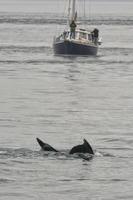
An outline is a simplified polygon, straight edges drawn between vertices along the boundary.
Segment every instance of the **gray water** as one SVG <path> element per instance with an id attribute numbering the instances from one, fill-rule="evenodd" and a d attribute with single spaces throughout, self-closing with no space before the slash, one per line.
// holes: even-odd
<path id="1" fill-rule="evenodd" d="M 86 11 L 90 9 L 91 13 L 86 12 L 86 26 L 92 28 L 97 27 L 100 31 L 103 43 L 96 57 L 73 57 L 69 56 L 63 57 L 54 55 L 52 47 L 53 36 L 57 33 L 64 30 L 65 24 L 64 12 L 66 11 L 64 1 L 40 1 L 31 0 L 25 1 L 1 0 L 0 3 L 0 137 L 0 200 L 40 200 L 44 199 L 49 200 L 116 200 L 120 199 L 127 200 L 133 200 L 133 194 L 132 186 L 133 178 L 133 64 L 133 18 L 132 13 L 133 7 L 133 3 L 129 1 L 108 2 L 94 1 L 87 2 Z M 84 137 L 88 140 L 96 152 L 94 158 L 89 161 L 73 156 L 68 156 L 67 153 L 52 154 L 42 153 L 36 141 L 36 137 L 40 138 L 62 152 L 67 152 L 73 145 L 81 144 Z M 84 20 L 81 12 L 78 17 L 81 24 Z"/>

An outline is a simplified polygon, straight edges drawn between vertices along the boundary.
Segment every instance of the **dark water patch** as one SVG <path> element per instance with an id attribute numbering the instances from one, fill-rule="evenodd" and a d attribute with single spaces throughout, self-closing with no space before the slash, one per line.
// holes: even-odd
<path id="1" fill-rule="evenodd" d="M 109 180 L 112 182 L 127 182 L 129 180 L 123 179 L 119 179 L 115 178 L 117 179 L 113 179 Z"/>
<path id="2" fill-rule="evenodd" d="M 38 60 L 0 60 L 0 63 L 3 64 L 12 64 L 10 65 L 15 64 L 33 64 L 34 65 L 48 63 L 52 63 L 42 59 L 40 60 L 36 59 Z M 12 71 L 10 69 L 7 71 Z"/>
<path id="3" fill-rule="evenodd" d="M 133 60 L 131 56 L 133 53 L 133 48 L 113 48 L 109 47 L 107 48 L 103 48 L 99 49 L 99 55 L 95 57 L 87 56 L 72 56 L 70 57 L 69 55 L 64 57 L 57 55 L 59 56 L 54 56 L 52 47 L 40 46 L 37 47 L 35 46 L 30 47 L 26 46 L 15 46 L 9 45 L 11 46 L 4 46 L 0 47 L 0 51 L 3 53 L 7 52 L 7 51 L 12 53 L 24 53 L 24 56 L 27 52 L 30 56 L 30 54 L 44 54 L 45 57 L 47 53 L 49 55 L 53 54 L 52 55 L 52 57 L 43 59 L 44 58 L 38 59 L 39 58 L 29 59 L 25 59 L 25 57 L 22 61 L 17 54 L 15 59 L 2 59 L 0 60 L 0 64 L 18 64 L 41 65 L 46 63 L 47 64 L 63 64 L 70 65 L 76 63 L 81 64 L 85 64 L 89 62 L 91 64 L 95 63 L 96 64 L 104 65 L 111 64 L 109 65 L 118 64 L 125 64 L 129 66 L 130 65 L 133 63 Z M 80 73 L 80 71 L 76 69 L 70 69 L 70 72 L 73 73 Z M 122 56 L 118 59 L 116 59 L 117 54 Z M 13 69 L 7 69 L 12 72 L 16 70 Z M 126 55 L 130 55 L 128 60 Z M 4 71 L 6 70 L 0 69 Z M 46 72 L 44 69 L 44 73 Z M 108 57 L 109 55 L 109 59 Z"/>
<path id="4" fill-rule="evenodd" d="M 15 181 L 15 180 L 4 178 L 0 178 L 0 184 L 2 184 L 11 183 Z"/>
<path id="5" fill-rule="evenodd" d="M 128 144 L 132 144 L 133 142 L 133 140 L 132 139 L 120 138 L 113 138 L 109 139 L 107 138 L 103 140 L 108 143 L 124 143 L 125 145 Z"/>
<path id="6" fill-rule="evenodd" d="M 27 13 L 23 14 L 21 13 L 19 14 L 5 13 L 2 15 L 1 13 L 0 18 L 0 24 L 6 23 L 11 24 L 20 24 L 31 25 L 35 24 L 35 25 L 54 24 L 65 25 L 67 21 L 67 17 L 62 16 L 62 14 L 48 13 L 43 13 L 39 14 L 35 13 Z M 100 16 L 98 18 L 96 17 L 91 17 L 91 20 L 87 18 L 85 21 L 84 17 L 78 17 L 78 24 L 84 24 L 84 23 L 89 26 L 90 25 L 133 25 L 133 19 L 132 17 L 122 16 L 118 17 L 112 16 L 111 17 L 105 16 L 104 17 Z"/>
<path id="7" fill-rule="evenodd" d="M 126 26 L 133 25 L 133 20 L 131 19 L 107 19 L 103 18 L 105 19 L 100 19 L 86 20 L 86 24 L 89 25 L 109 25 L 107 26 L 112 25 L 117 25 Z"/>
<path id="8" fill-rule="evenodd" d="M 0 118 L 0 122 L 3 122 L 1 123 L 6 122 L 10 122 L 10 123 L 14 122 L 19 121 L 19 120 L 7 118 L 6 119 L 4 118 Z"/>
<path id="9" fill-rule="evenodd" d="M 117 138 L 111 138 L 113 139 L 108 139 L 105 141 L 110 142 L 117 142 L 121 140 Z"/>
<path id="10" fill-rule="evenodd" d="M 116 47 L 104 47 L 99 49 L 99 54 L 98 58 L 100 58 L 108 56 L 113 56 L 115 60 L 110 60 L 110 57 L 109 58 L 107 57 L 108 61 L 111 62 L 116 62 L 121 64 L 121 63 L 125 62 L 129 63 L 129 64 L 133 62 L 132 57 L 129 56 L 133 54 L 133 48 L 129 48 L 125 47 L 126 48 Z M 116 56 L 119 56 L 119 60 L 118 57 L 116 60 Z M 129 57 L 127 60 L 127 56 Z M 124 59 L 121 58 L 126 58 Z"/>
<path id="11" fill-rule="evenodd" d="M 68 63 L 69 64 L 76 64 L 74 63 L 83 64 L 87 64 L 85 63 L 94 64 L 92 63 L 97 64 L 103 65 L 106 64 L 112 64 L 113 67 L 113 64 L 125 64 L 129 65 L 133 63 L 133 59 L 132 56 L 133 52 L 133 48 L 129 48 L 125 47 L 126 48 L 117 47 L 113 47 L 109 46 L 111 47 L 103 47 L 99 48 L 99 51 L 97 56 L 72 56 L 68 55 L 64 56 L 57 55 L 54 57 L 59 59 L 60 62 L 61 58 L 65 58 L 63 60 L 64 64 Z M 81 71 L 77 71 L 76 69 L 76 74 L 77 72 L 79 73 Z M 127 56 L 128 54 L 128 58 L 127 60 Z M 57 63 L 58 65 L 58 60 Z"/>
<path id="12" fill-rule="evenodd" d="M 0 119 L 0 127 L 4 127 L 8 128 L 6 127 L 12 128 L 16 127 L 16 123 L 19 123 L 21 121 L 17 119 L 1 118 Z"/>
<path id="13" fill-rule="evenodd" d="M 109 184 L 120 182 L 128 182 L 128 180 L 124 179 L 119 179 L 115 178 L 117 179 L 113 178 L 115 179 L 108 179 L 110 180 L 106 179 L 98 179 L 92 180 L 98 182 L 109 183 L 107 184 L 111 183 Z"/>
<path id="14" fill-rule="evenodd" d="M 16 158 L 18 157 L 21 158 L 28 158 L 26 159 L 31 158 L 29 159 L 37 157 L 40 155 L 39 152 L 30 150 L 31 149 L 22 148 L 18 149 L 4 148 L 0 148 L 0 159 Z"/>
<path id="15" fill-rule="evenodd" d="M 129 180 L 116 178 L 112 179 L 108 179 L 110 180 L 102 178 L 100 179 L 93 179 L 91 180 L 97 182 L 110 183 L 110 184 L 120 182 L 129 182 L 127 181 Z M 59 181 L 63 182 L 67 182 L 80 181 L 88 181 L 92 179 L 87 178 L 81 178 L 71 179 L 67 178 L 69 179 L 60 179 Z"/>
<path id="16" fill-rule="evenodd" d="M 132 47 L 128 48 L 129 47 L 122 47 L 124 48 L 120 47 L 113 47 L 109 46 L 111 47 L 104 47 L 99 49 L 106 51 L 107 53 L 108 51 L 113 53 L 115 51 L 120 52 L 124 52 L 126 54 L 127 53 L 128 55 L 129 52 L 133 52 L 133 48 Z"/>
<path id="17" fill-rule="evenodd" d="M 7 199 L 17 199 L 15 198 L 22 199 L 26 198 L 29 199 L 33 199 L 33 196 L 29 194 L 24 194 L 24 192 L 20 193 L 22 192 L 16 192 L 18 191 L 14 192 L 0 192 L 0 197 L 3 199 L 7 198 L 5 199 L 9 198 Z"/>
<path id="18" fill-rule="evenodd" d="M 0 160 L 0 165 L 6 165 L 7 163 Z M 2 153 L 4 153 L 0 151 L 0 155 Z"/>
<path id="19" fill-rule="evenodd" d="M 52 24 L 58 24 L 63 25 L 61 24 L 66 24 L 66 19 L 58 18 L 45 18 L 45 14 L 44 16 L 37 17 L 39 16 L 33 15 L 34 16 L 30 15 L 32 16 L 8 16 L 0 17 L 0 24 L 6 23 L 11 24 L 18 24 L 31 25 L 29 24 L 33 25 L 37 25 Z"/>
<path id="20" fill-rule="evenodd" d="M 68 150 L 57 152 L 50 152 L 38 151 L 34 151 L 27 149 L 23 148 L 17 149 L 4 148 L 0 148 L 0 159 L 11 159 L 20 158 L 31 159 L 48 158 L 50 160 L 71 160 L 80 159 L 89 161 L 92 160 L 93 156 L 89 154 L 85 154 L 79 153 L 72 155 L 70 155 Z M 16 160 L 12 162 L 16 162 L 20 164 L 24 164 L 26 162 L 21 160 Z"/>
<path id="21" fill-rule="evenodd" d="M 101 151 L 99 151 L 99 154 L 104 157 L 116 157 L 116 155 L 109 153 Z M 102 148 L 101 147 L 101 149 L 102 149 Z"/>
<path id="22" fill-rule="evenodd" d="M 58 181 L 63 182 L 72 182 L 74 180 L 70 179 L 61 179 Z"/>
<path id="23" fill-rule="evenodd" d="M 69 182 L 82 181 L 88 181 L 90 179 L 86 178 L 77 178 L 75 179 L 61 179 L 58 181 L 63 182 Z"/>
<path id="24" fill-rule="evenodd" d="M 133 150 L 133 148 L 127 147 L 108 147 L 110 148 L 106 147 L 104 148 L 98 148 L 101 149 L 105 149 L 105 150 L 107 149 L 110 150 L 108 149 L 113 150 Z"/>
<path id="25" fill-rule="evenodd" d="M 123 147 L 125 148 L 119 147 L 109 147 L 111 148 L 106 147 L 104 148 L 99 148 L 98 150 L 101 154 L 103 157 L 113 158 L 120 159 L 125 159 L 129 160 L 127 159 L 131 159 L 133 158 L 132 151 L 133 153 L 133 148 Z"/>
<path id="26" fill-rule="evenodd" d="M 36 59 L 32 60 L 31 59 L 27 60 L 0 60 L 1 65 L 2 64 L 6 64 L 10 65 L 15 64 L 23 64 L 32 65 L 30 64 L 34 65 L 38 65 L 49 64 L 64 64 L 64 62 L 59 60 L 54 60 L 42 59 L 38 59 L 34 60 Z M 13 70 L 8 69 L 8 70 L 3 69 L 3 70 L 1 69 L 0 71 L 4 73 L 4 72 L 11 71 L 9 72 L 17 71 L 13 69 Z M 42 71 L 45 73 L 46 73 L 46 70 Z M 54 74 L 56 73 L 55 71 Z M 59 74 L 58 71 L 57 73 Z"/>
<path id="27" fill-rule="evenodd" d="M 120 199 L 126 200 L 124 199 L 128 200 L 132 200 L 133 199 L 133 195 L 125 194 L 127 195 L 118 195 L 117 199 L 119 199 L 122 200 Z"/>
<path id="28" fill-rule="evenodd" d="M 52 48 L 49 46 L 30 46 L 16 45 L 4 45 L 2 46 L 1 44 L 0 49 L 0 51 L 10 51 L 16 53 L 14 52 L 19 53 L 17 52 L 24 53 L 43 53 L 41 52 L 45 53 L 51 51 Z"/>

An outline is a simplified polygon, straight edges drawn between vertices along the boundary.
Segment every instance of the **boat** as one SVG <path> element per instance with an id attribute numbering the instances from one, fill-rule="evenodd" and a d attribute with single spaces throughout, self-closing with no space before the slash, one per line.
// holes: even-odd
<path id="1" fill-rule="evenodd" d="M 55 54 L 70 55 L 97 55 L 99 44 L 100 46 L 101 42 L 99 38 L 99 30 L 96 28 L 90 31 L 86 29 L 78 27 L 77 18 L 76 4 L 76 0 L 69 0 L 68 13 L 67 25 L 67 29 L 57 37 L 54 37 L 53 46 L 54 52 Z"/>

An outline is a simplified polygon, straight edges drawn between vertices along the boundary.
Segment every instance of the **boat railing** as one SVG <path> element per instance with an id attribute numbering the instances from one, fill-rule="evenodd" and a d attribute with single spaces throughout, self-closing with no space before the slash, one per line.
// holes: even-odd
<path id="1" fill-rule="evenodd" d="M 69 31 L 65 31 L 59 36 L 55 38 L 56 42 L 60 42 L 66 40 L 73 40 L 78 41 L 82 43 L 90 43 L 99 44 L 99 45 L 101 44 L 101 40 L 99 40 L 99 38 L 94 36 L 93 32 L 91 32 L 81 29 L 78 30 L 73 33 L 73 34 Z"/>

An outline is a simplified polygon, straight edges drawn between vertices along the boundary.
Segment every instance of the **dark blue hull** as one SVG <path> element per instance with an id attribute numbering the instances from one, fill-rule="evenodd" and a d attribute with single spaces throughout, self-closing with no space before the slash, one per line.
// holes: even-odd
<path id="1" fill-rule="evenodd" d="M 78 43 L 72 41 L 66 40 L 58 42 L 55 41 L 53 45 L 55 55 L 56 54 L 61 54 L 76 55 L 96 55 L 98 50 L 98 46 L 94 45 L 94 46 Z"/>

